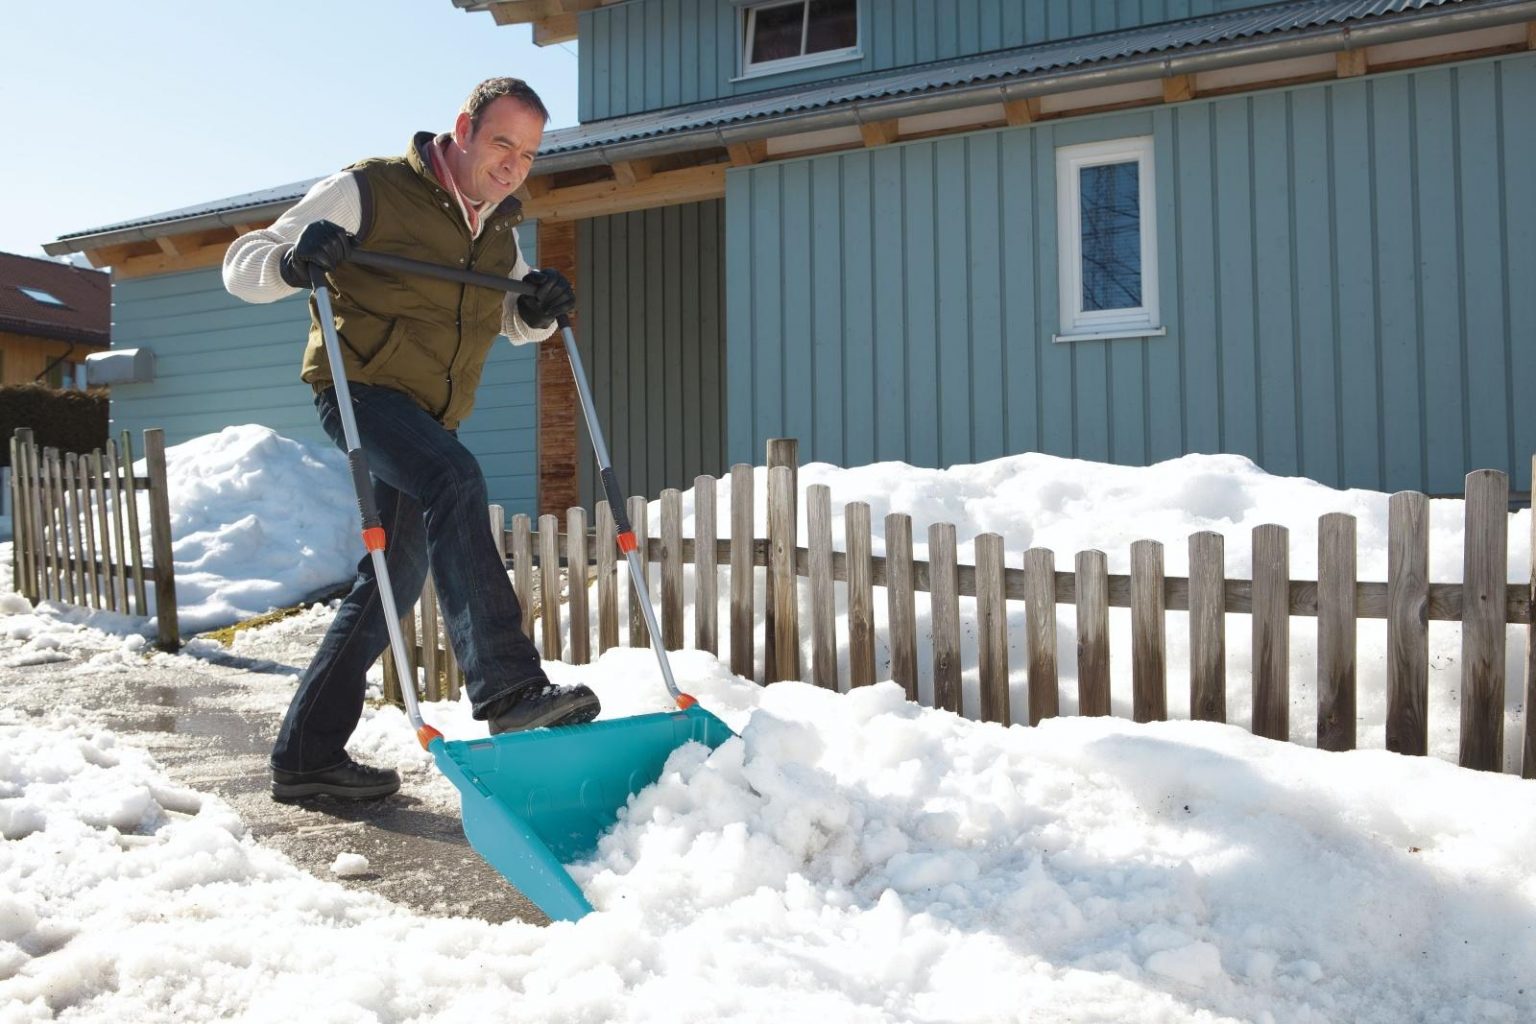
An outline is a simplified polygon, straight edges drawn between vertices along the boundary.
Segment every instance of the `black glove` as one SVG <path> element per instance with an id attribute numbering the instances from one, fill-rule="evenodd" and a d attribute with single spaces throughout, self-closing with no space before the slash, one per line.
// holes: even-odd
<path id="1" fill-rule="evenodd" d="M 532 271 L 521 279 L 524 283 L 537 286 L 535 294 L 519 296 L 516 307 L 522 319 L 533 328 L 542 329 L 549 327 L 560 317 L 569 314 L 575 307 L 575 298 L 572 284 L 557 270 L 547 268 Z"/>
<path id="2" fill-rule="evenodd" d="M 279 269 L 281 278 L 293 288 L 312 288 L 311 269 L 317 269 L 323 272 L 330 272 L 347 260 L 357 244 L 357 238 L 334 223 L 320 219 L 305 226 L 295 245 L 281 257 Z"/>

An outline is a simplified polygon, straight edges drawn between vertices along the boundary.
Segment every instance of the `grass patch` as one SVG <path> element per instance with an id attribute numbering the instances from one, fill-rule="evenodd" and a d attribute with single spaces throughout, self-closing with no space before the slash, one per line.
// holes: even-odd
<path id="1" fill-rule="evenodd" d="M 277 609 L 218 629 L 199 634 L 200 638 L 216 640 L 226 647 L 232 647 L 235 636 L 241 631 L 257 628 L 300 614 L 308 609 L 308 603 Z"/>

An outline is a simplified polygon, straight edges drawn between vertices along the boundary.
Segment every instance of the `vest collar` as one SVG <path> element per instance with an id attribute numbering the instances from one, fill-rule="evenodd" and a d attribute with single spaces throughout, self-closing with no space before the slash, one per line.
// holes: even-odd
<path id="1" fill-rule="evenodd" d="M 432 172 L 429 148 L 438 135 L 424 131 L 415 133 L 405 155 L 406 161 L 413 171 L 446 197 L 452 198 Z M 493 209 L 485 213 L 484 220 L 487 224 L 496 219 L 511 217 L 517 222 L 522 220 L 522 203 L 515 195 L 509 195 Z"/>

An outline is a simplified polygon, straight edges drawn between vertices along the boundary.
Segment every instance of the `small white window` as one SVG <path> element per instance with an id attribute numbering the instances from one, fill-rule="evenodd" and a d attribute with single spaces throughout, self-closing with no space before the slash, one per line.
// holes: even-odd
<path id="1" fill-rule="evenodd" d="M 1057 155 L 1061 330 L 1056 341 L 1165 335 L 1159 315 L 1153 138 L 1143 137 L 1060 148 Z"/>
<path id="2" fill-rule="evenodd" d="M 43 304 L 59 306 L 65 306 L 66 304 L 55 296 L 46 291 L 39 289 L 18 286 L 21 292 L 36 301 Z"/>
<path id="3" fill-rule="evenodd" d="M 815 65 L 858 55 L 858 31 L 857 0 L 773 0 L 746 6 L 742 12 L 742 74 L 774 72 Z"/>

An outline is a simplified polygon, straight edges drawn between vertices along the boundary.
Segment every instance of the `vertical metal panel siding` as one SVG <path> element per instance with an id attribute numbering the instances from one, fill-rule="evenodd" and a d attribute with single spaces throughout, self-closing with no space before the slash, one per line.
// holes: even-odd
<path id="1" fill-rule="evenodd" d="M 1242 453 L 1274 472 L 1307 476 L 1335 485 L 1457 493 L 1469 468 L 1502 467 L 1525 490 L 1536 439 L 1536 410 L 1516 398 L 1536 387 L 1536 276 L 1536 140 L 1526 121 L 1536 99 L 1536 56 L 1520 55 L 1456 66 L 768 164 L 727 173 L 730 460 L 755 460 L 766 437 L 796 434 L 807 458 L 852 463 L 888 458 L 939 466 L 1027 450 L 1137 464 L 1195 451 Z M 1155 137 L 1163 338 L 1057 344 L 1056 148 L 1147 133 Z"/>
<path id="2" fill-rule="evenodd" d="M 714 201 L 583 220 L 578 225 L 578 262 L 584 300 L 577 339 L 591 382 L 595 404 L 616 471 L 627 492 L 655 497 L 665 487 L 688 488 L 698 474 L 722 475 L 725 470 L 724 260 L 723 203 Z M 579 441 L 582 502 L 601 492 L 584 423 Z"/>
<path id="3" fill-rule="evenodd" d="M 740 71 L 737 8 L 727 0 L 633 0 L 580 14 L 578 47 L 583 55 L 578 110 L 583 122 L 819 81 L 859 72 L 881 70 L 1262 5 L 1273 0 L 860 0 L 862 59 L 732 82 Z"/>
<path id="4" fill-rule="evenodd" d="M 171 446 L 237 424 L 259 423 L 295 440 L 329 445 L 315 415 L 312 389 L 297 378 L 309 320 L 305 297 L 296 296 L 268 304 L 249 304 L 225 292 L 218 268 L 147 277 L 113 282 L 113 345 L 120 348 L 147 347 L 155 352 L 156 376 L 153 382 L 112 386 L 111 404 L 112 432 L 162 427 Z M 505 342 L 497 344 L 487 365 L 474 414 L 461 429 L 461 437 L 482 462 L 493 499 L 525 512 L 535 509 L 536 459 L 532 347 L 517 349 Z"/>

